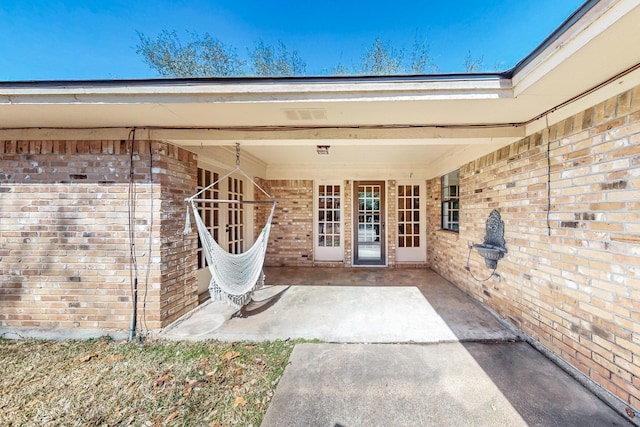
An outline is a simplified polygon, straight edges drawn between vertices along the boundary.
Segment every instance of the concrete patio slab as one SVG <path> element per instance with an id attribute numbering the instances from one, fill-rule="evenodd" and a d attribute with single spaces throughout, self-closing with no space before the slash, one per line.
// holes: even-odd
<path id="1" fill-rule="evenodd" d="M 163 336 L 167 338 L 200 340 L 205 339 L 215 339 L 228 341 L 245 340 L 268 340 L 301 338 L 343 343 L 448 342 L 459 340 L 416 287 L 362 287 L 292 286 L 284 291 L 279 301 L 267 310 L 247 318 L 235 317 L 224 322 L 223 317 L 232 311 L 217 302 L 210 302 L 188 318 L 163 332 Z M 258 292 L 253 296 L 259 300 L 262 294 Z"/>
<path id="2" fill-rule="evenodd" d="M 231 317 L 237 311 L 222 303 L 209 301 L 163 331 L 162 336 L 169 339 L 188 340 L 216 339 L 229 341 L 301 338 L 323 340 L 322 344 L 301 344 L 296 346 L 263 422 L 263 426 L 317 426 L 340 427 L 375 426 L 519 426 L 627 426 L 631 423 L 538 351 L 521 340 L 516 330 L 507 327 L 485 308 L 431 270 L 415 269 L 368 269 L 272 268 L 267 270 L 267 288 L 256 293 L 254 299 L 273 302 L 252 312 L 245 318 Z"/>
<path id="3" fill-rule="evenodd" d="M 471 351 L 463 343 L 446 343 L 425 345 L 389 344 L 303 344 L 296 346 L 262 424 L 263 427 L 290 426 L 325 426 L 329 427 L 388 426 L 594 426 L 629 425 L 626 421 L 526 343 L 520 342 L 496 345 L 470 343 Z M 499 356 L 500 352 L 509 354 L 508 361 Z"/>
<path id="4" fill-rule="evenodd" d="M 431 270 L 421 269 L 383 269 L 271 268 L 266 270 L 268 287 L 253 294 L 256 301 L 265 300 L 281 292 L 281 297 L 268 309 L 246 318 L 232 317 L 236 310 L 218 301 L 209 301 L 164 330 L 160 336 L 170 339 L 191 340 L 217 339 L 227 341 L 248 340 L 267 340 L 295 338 L 318 339 L 326 342 L 367 343 L 477 341 L 510 341 L 518 338 L 514 332 L 509 330 L 484 308 Z"/>

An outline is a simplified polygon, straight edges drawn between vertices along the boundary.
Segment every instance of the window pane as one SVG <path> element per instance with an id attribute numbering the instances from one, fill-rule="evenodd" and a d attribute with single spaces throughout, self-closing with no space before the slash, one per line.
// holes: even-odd
<path id="1" fill-rule="evenodd" d="M 318 219 L 318 246 L 325 247 L 339 246 L 340 238 L 340 229 L 339 225 L 340 217 L 340 185 L 318 185 L 318 211 L 317 215 Z"/>
<path id="2" fill-rule="evenodd" d="M 459 202 L 458 198 L 460 193 L 459 188 L 460 183 L 459 170 L 457 170 L 445 175 L 441 177 L 442 193 L 442 229 L 449 230 L 459 230 Z"/>
<path id="3" fill-rule="evenodd" d="M 419 223 L 420 215 L 419 211 L 420 205 L 420 195 L 419 185 L 400 185 L 398 188 L 398 247 L 413 247 L 416 241 L 413 237 L 414 234 L 419 233 Z"/>
<path id="4" fill-rule="evenodd" d="M 219 227 L 219 208 L 218 204 L 207 200 L 218 198 L 218 188 L 217 184 L 202 193 L 201 197 L 207 201 L 197 203 L 198 212 L 203 221 L 215 240 L 218 241 Z M 218 180 L 218 174 L 214 172 L 200 168 L 197 168 L 197 187 L 198 191 L 202 191 Z M 202 247 L 202 243 L 198 237 L 198 268 L 204 268 L 207 264 Z"/>

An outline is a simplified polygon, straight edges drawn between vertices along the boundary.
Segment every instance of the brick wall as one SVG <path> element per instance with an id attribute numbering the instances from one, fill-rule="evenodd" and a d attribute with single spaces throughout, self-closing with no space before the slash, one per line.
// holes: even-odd
<path id="1" fill-rule="evenodd" d="M 640 87 L 636 87 L 531 136 L 461 167 L 461 222 L 459 234 L 439 230 L 440 206 L 440 180 L 435 178 L 428 182 L 429 244 L 429 262 L 432 268 L 477 299 L 483 302 L 630 406 L 640 409 L 640 223 Z M 493 208 L 499 211 L 505 224 L 505 237 L 508 253 L 499 263 L 497 271 L 500 277 L 481 282 L 473 279 L 465 269 L 470 244 L 483 242 L 485 231 L 485 221 Z M 473 250 L 470 262 L 471 273 L 482 280 L 491 273 L 480 256 Z"/>
<path id="2" fill-rule="evenodd" d="M 160 310 L 161 328 L 184 315 L 198 305 L 197 280 L 196 276 L 197 264 L 197 234 L 194 226 L 191 235 L 183 235 L 185 219 L 185 198 L 194 194 L 197 186 L 197 155 L 172 145 L 164 143 L 154 143 L 153 147 L 161 161 L 153 161 L 154 177 L 160 180 L 162 204 L 160 208 L 161 222 L 157 228 L 160 232 L 161 257 L 156 261 L 161 261 L 160 268 L 161 279 Z"/>
<path id="3" fill-rule="evenodd" d="M 307 180 L 261 180 L 256 182 L 265 188 L 268 193 L 278 201 L 278 203 L 272 224 L 272 229 L 265 262 L 265 266 L 313 266 L 313 181 Z M 255 222 L 255 227 L 261 229 L 267 217 L 263 213 Z"/>
<path id="4" fill-rule="evenodd" d="M 16 329 L 33 327 L 43 331 L 59 328 L 69 335 L 91 331 L 119 334 L 128 329 L 132 310 L 131 278 L 136 265 L 139 287 L 139 326 L 156 330 L 196 305 L 193 249 L 196 236 L 185 239 L 178 232 L 184 216 L 184 197 L 195 188 L 195 156 L 165 143 L 142 141 L 135 142 L 131 156 L 131 141 L 0 141 L 0 274 L 0 327 Z M 130 241 L 132 236 L 136 263 L 132 264 Z M 133 161 L 133 185 L 129 184 L 130 162 Z M 133 228 L 129 226 L 130 214 Z"/>
<path id="5" fill-rule="evenodd" d="M 347 180 L 341 183 L 342 193 L 341 201 L 343 220 L 344 252 L 344 260 L 334 262 L 320 261 L 314 264 L 313 255 L 313 181 L 307 180 L 267 180 L 255 178 L 256 183 L 266 189 L 273 197 L 279 201 L 274 218 L 272 232 L 265 262 L 266 266 L 307 266 L 320 265 L 324 267 L 350 267 L 352 263 L 353 231 L 352 218 L 353 190 L 351 181 Z M 397 241 L 397 185 L 395 180 L 387 180 L 386 184 L 387 266 L 419 267 L 425 264 L 398 264 L 396 259 Z M 260 232 L 267 218 L 268 208 L 255 208 L 254 213 L 254 237 Z M 256 200 L 264 199 L 264 195 L 257 188 L 253 193 Z"/>

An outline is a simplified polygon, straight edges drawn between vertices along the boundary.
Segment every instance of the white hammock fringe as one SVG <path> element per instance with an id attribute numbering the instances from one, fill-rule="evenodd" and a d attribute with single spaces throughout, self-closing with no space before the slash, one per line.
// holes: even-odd
<path id="1" fill-rule="evenodd" d="M 261 289 L 264 285 L 265 276 L 263 272 L 261 277 L 251 291 L 242 295 L 233 295 L 225 293 L 212 277 L 211 282 L 210 280 L 209 290 L 212 300 L 217 300 L 225 302 L 228 305 L 236 309 L 239 309 L 246 305 L 250 300 L 254 291 Z"/>

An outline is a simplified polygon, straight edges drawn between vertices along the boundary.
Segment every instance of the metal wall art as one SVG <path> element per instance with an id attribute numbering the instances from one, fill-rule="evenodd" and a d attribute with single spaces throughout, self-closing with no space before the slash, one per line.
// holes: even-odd
<path id="1" fill-rule="evenodd" d="M 498 260 L 502 258 L 507 251 L 504 239 L 504 223 L 501 219 L 500 213 L 495 209 L 490 213 L 486 223 L 486 235 L 483 243 L 479 244 L 474 244 L 473 247 L 478 251 L 479 255 L 485 258 L 485 265 L 490 268 L 496 269 L 497 267 Z"/>

